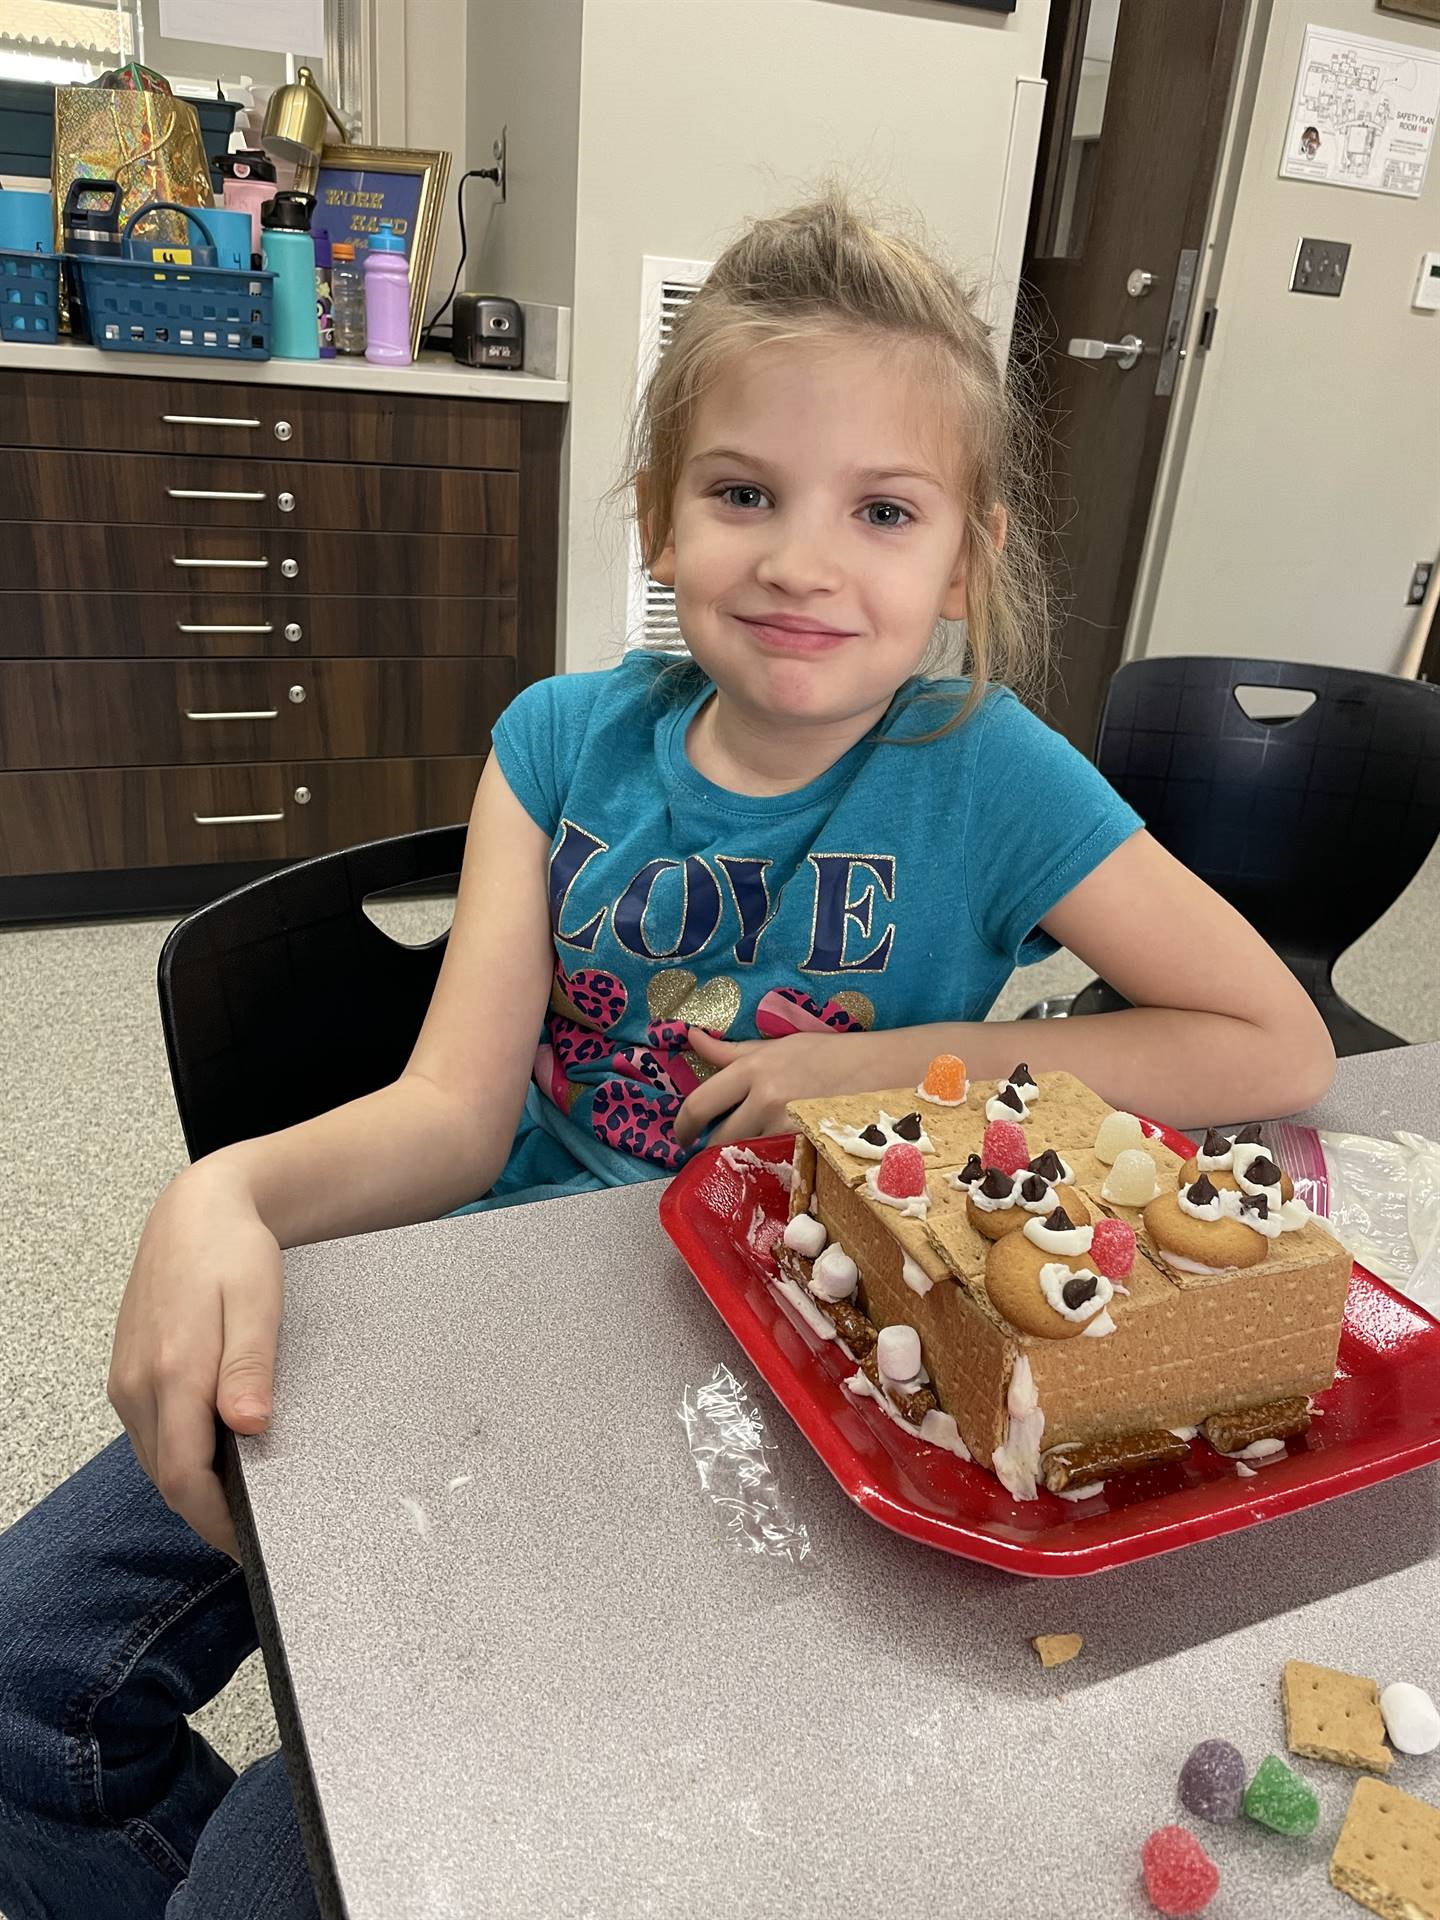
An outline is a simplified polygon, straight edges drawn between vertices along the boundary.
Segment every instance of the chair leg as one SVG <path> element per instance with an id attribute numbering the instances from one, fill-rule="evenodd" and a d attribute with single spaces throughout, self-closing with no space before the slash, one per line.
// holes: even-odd
<path id="1" fill-rule="evenodd" d="M 1027 1009 L 1018 1017 L 1023 1020 L 1066 1018 L 1070 1016 L 1076 996 L 1072 994 L 1053 996 L 1042 999 Z"/>

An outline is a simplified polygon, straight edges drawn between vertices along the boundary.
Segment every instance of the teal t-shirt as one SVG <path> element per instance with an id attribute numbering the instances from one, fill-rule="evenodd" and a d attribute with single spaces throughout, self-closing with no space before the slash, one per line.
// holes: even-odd
<path id="1" fill-rule="evenodd" d="M 1142 824 L 1093 766 L 1007 690 L 993 689 L 962 727 L 922 745 L 885 744 L 941 726 L 965 697 L 965 681 L 908 681 L 879 727 L 813 782 L 779 797 L 737 795 L 703 778 L 686 756 L 686 732 L 712 688 L 693 669 L 679 694 L 662 658 L 634 652 L 611 670 L 550 678 L 524 689 L 495 724 L 493 746 L 512 792 L 551 840 L 548 887 L 556 971 L 523 1119 L 494 1201 L 542 1187 L 565 1193 L 672 1173 L 688 1157 L 673 1138 L 674 1115 L 699 1080 L 684 1028 L 700 1024 L 738 1042 L 814 1030 L 845 1032 L 984 1018 L 1013 969 L 1056 951 L 1036 922 Z"/>

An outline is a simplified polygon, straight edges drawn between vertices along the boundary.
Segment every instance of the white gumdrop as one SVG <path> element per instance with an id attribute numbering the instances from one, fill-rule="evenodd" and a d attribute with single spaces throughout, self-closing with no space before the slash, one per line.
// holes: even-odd
<path id="1" fill-rule="evenodd" d="M 1108 1114 L 1101 1124 L 1096 1137 L 1094 1148 L 1098 1158 L 1107 1165 L 1113 1164 L 1120 1153 L 1126 1149 L 1141 1146 L 1144 1136 L 1138 1120 L 1133 1114 L 1118 1111 Z"/>
<path id="2" fill-rule="evenodd" d="M 914 1379 L 921 1371 L 921 1344 L 918 1332 L 908 1324 L 898 1323 L 881 1329 L 878 1337 L 876 1351 L 877 1364 L 882 1378 L 888 1381 L 902 1383 Z"/>
<path id="3" fill-rule="evenodd" d="M 797 1214 L 787 1224 L 783 1237 L 785 1245 L 805 1257 L 814 1258 L 822 1252 L 828 1237 L 824 1224 L 807 1214 Z"/>
<path id="4" fill-rule="evenodd" d="M 1381 1691 L 1379 1704 L 1390 1741 L 1399 1750 L 1412 1754 L 1427 1754 L 1440 1745 L 1440 1715 L 1430 1695 L 1418 1686 L 1405 1682 L 1396 1682 Z"/>
<path id="5" fill-rule="evenodd" d="M 831 1242 L 815 1261 L 810 1281 L 810 1291 L 817 1296 L 832 1302 L 848 1299 L 854 1292 L 858 1283 L 858 1269 L 839 1242 Z"/>
<path id="6" fill-rule="evenodd" d="M 1152 1156 L 1142 1148 L 1129 1147 L 1117 1155 L 1102 1190 L 1104 1198 L 1121 1206 L 1139 1206 L 1147 1204 L 1157 1196 L 1156 1166 Z"/>

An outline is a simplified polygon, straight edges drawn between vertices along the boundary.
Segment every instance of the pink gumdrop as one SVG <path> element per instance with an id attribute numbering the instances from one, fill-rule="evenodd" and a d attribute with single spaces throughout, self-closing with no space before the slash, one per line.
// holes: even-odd
<path id="1" fill-rule="evenodd" d="M 877 1189 L 891 1198 L 902 1199 L 924 1195 L 926 1183 L 924 1157 L 917 1146 L 906 1143 L 894 1143 L 887 1147 L 881 1159 L 876 1176 Z"/>
<path id="2" fill-rule="evenodd" d="M 1011 1176 L 1029 1167 L 1030 1151 L 1023 1129 L 1016 1123 L 1007 1121 L 992 1121 L 986 1127 L 983 1138 L 981 1157 L 983 1165 L 987 1168 L 994 1167 Z"/>
<path id="3" fill-rule="evenodd" d="M 1209 1905 L 1219 1887 L 1220 1873 L 1196 1837 L 1185 1828 L 1168 1825 L 1149 1834 L 1142 1851 L 1142 1873 L 1151 1904 L 1165 1916 L 1181 1917 L 1199 1914 Z"/>
<path id="4" fill-rule="evenodd" d="M 1136 1246 L 1136 1235 L 1133 1227 L 1126 1222 L 1116 1219 L 1104 1219 L 1095 1224 L 1093 1232 L 1090 1258 L 1097 1271 L 1112 1282 L 1123 1280 L 1133 1269 Z"/>

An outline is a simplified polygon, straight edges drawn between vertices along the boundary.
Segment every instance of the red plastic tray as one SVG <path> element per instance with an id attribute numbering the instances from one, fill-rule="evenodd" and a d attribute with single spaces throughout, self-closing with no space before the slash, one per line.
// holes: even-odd
<path id="1" fill-rule="evenodd" d="M 1334 1385 L 1318 1397 L 1312 1427 L 1248 1479 L 1197 1438 L 1186 1461 L 1114 1478 L 1086 1503 L 1070 1503 L 1043 1492 L 1033 1502 L 1015 1502 L 988 1472 L 904 1433 L 867 1399 L 857 1400 L 842 1384 L 855 1368 L 836 1344 L 816 1338 L 769 1283 L 774 1271 L 771 1250 L 788 1217 L 788 1194 L 778 1177 L 724 1160 L 724 1148 L 710 1148 L 691 1160 L 662 1195 L 659 1212 L 662 1224 L 743 1350 L 850 1498 L 882 1523 L 925 1544 L 1032 1577 L 1068 1577 L 1110 1569 L 1291 1513 L 1440 1459 L 1440 1323 L 1357 1264 L 1353 1267 Z M 765 1159 L 788 1162 L 794 1136 L 739 1142 Z M 1187 1158 L 1194 1145 L 1173 1130 L 1146 1122 L 1147 1131 Z"/>

